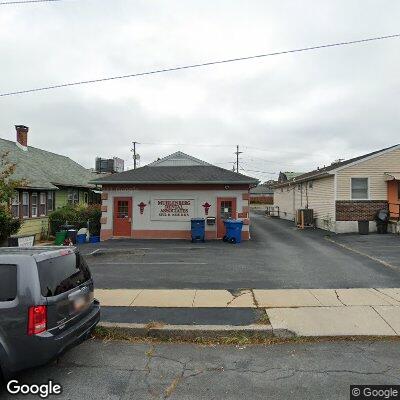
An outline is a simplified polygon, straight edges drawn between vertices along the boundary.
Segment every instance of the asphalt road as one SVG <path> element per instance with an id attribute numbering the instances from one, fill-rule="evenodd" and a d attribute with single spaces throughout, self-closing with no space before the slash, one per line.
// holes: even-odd
<path id="1" fill-rule="evenodd" d="M 91 340 L 70 351 L 56 363 L 21 374 L 18 378 L 21 383 L 43 383 L 51 379 L 63 386 L 63 394 L 49 399 L 97 400 L 150 399 L 261 399 L 331 400 L 349 399 L 350 384 L 400 384 L 400 342 L 334 342 L 240 347 L 236 346 L 203 346 L 184 344 L 165 344 L 153 345 L 122 342 L 103 342 Z M 3 393 L 3 400 L 29 399 L 38 398 L 29 396 L 13 396 Z"/>
<path id="2" fill-rule="evenodd" d="M 296 230 L 291 222 L 267 217 L 253 212 L 251 230 L 252 240 L 236 245 L 215 241 L 193 244 L 187 241 L 151 240 L 110 240 L 94 246 L 86 245 L 81 249 L 86 255 L 98 249 L 96 254 L 87 256 L 97 288 L 166 288 L 229 289 L 252 288 L 268 289 L 281 288 L 342 288 L 365 287 L 400 287 L 400 266 L 393 269 L 362 255 L 352 252 L 326 240 L 326 232 L 319 230 Z M 373 241 L 374 234 L 365 238 L 364 248 L 372 252 L 377 243 Z M 393 245 L 391 258 L 400 258 L 400 249 Z M 400 236 L 390 236 L 392 241 L 400 243 Z M 385 245 L 383 236 L 379 245 Z M 352 238 L 360 238 L 357 234 Z M 370 247 L 367 240 L 371 240 Z"/>

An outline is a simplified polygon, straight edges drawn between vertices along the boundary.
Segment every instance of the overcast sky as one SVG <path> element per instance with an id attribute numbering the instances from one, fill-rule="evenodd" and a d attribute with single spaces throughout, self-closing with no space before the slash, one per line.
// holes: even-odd
<path id="1" fill-rule="evenodd" d="M 347 158 L 399 143 L 400 123 L 400 38 L 383 41 L 273 57 L 110 82 L 0 98 L 0 137 L 15 140 L 15 123 L 30 126 L 29 144 L 69 156 L 86 167 L 92 167 L 96 156 L 123 158 L 128 166 L 132 165 L 130 147 L 133 140 L 137 140 L 142 165 L 178 150 L 231 169 L 236 143 L 242 146 L 241 164 L 248 174 L 264 180 L 272 178 L 281 170 L 306 171 L 341 158 Z M 400 2 L 396 0 L 263 0 L 259 1 L 191 0 L 65 0 L 61 2 L 0 6 L 0 93 L 68 82 L 133 73 L 168 67 L 298 48 L 328 43 L 399 33 Z"/>

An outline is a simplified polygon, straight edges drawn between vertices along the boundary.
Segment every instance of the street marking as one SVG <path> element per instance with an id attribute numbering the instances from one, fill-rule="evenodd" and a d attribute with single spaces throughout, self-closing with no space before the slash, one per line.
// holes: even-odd
<path id="1" fill-rule="evenodd" d="M 380 259 L 355 249 L 347 245 L 337 242 L 329 237 L 325 236 L 325 240 L 326 240 L 345 249 L 368 258 L 385 266 L 395 270 L 398 271 L 400 268 L 397 266 L 391 264 Z"/>
<path id="2" fill-rule="evenodd" d="M 90 255 L 93 255 L 100 251 L 100 249 L 97 249 L 92 252 L 88 254 Z"/>

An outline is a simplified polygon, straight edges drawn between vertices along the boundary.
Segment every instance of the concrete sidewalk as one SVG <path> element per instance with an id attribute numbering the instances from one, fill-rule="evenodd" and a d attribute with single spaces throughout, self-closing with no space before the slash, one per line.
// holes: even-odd
<path id="1" fill-rule="evenodd" d="M 272 329 L 290 331 L 300 336 L 356 336 L 360 335 L 377 336 L 385 336 L 400 335 L 400 289 L 370 288 L 363 289 L 298 289 L 256 290 L 248 289 L 239 291 L 217 290 L 192 290 L 136 289 L 132 290 L 118 289 L 114 290 L 100 289 L 96 290 L 95 295 L 100 301 L 103 306 L 114 307 L 159 308 L 204 309 L 229 308 L 266 310 Z"/>

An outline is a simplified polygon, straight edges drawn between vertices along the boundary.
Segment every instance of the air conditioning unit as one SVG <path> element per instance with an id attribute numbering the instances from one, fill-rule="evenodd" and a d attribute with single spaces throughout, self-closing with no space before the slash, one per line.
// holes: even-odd
<path id="1" fill-rule="evenodd" d="M 315 226 L 314 220 L 313 209 L 298 209 L 296 215 L 296 224 L 299 229 L 303 229 L 307 227 L 311 227 L 314 228 Z"/>

